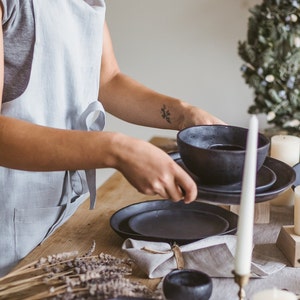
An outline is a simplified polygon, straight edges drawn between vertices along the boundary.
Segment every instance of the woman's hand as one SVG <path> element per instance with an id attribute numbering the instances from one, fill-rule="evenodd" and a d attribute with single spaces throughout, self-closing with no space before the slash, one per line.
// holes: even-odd
<path id="1" fill-rule="evenodd" d="M 181 130 L 187 127 L 193 126 L 196 125 L 209 125 L 220 124 L 225 125 L 226 123 L 222 121 L 222 120 L 200 108 L 185 103 L 183 104 L 182 115 L 182 119 L 178 121 L 178 130 Z"/>
<path id="2" fill-rule="evenodd" d="M 157 194 L 164 198 L 167 198 L 176 201 L 182 200 L 186 203 L 189 203 L 196 199 L 197 195 L 197 187 L 193 179 L 177 164 L 171 159 L 169 155 L 164 152 L 160 149 L 147 142 L 127 137 L 120 135 L 120 147 L 117 147 L 118 151 L 115 168 L 119 170 L 134 187 L 140 192 L 149 195 Z"/>

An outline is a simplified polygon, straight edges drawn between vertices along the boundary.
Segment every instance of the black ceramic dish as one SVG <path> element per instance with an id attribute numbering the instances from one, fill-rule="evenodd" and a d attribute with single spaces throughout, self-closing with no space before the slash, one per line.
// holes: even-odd
<path id="1" fill-rule="evenodd" d="M 177 159 L 177 163 L 186 170 L 195 181 L 200 188 L 201 185 L 201 190 L 214 192 L 227 193 L 241 193 L 242 187 L 242 182 L 234 183 L 235 184 L 221 185 L 207 185 L 201 182 L 199 178 L 190 172 L 183 163 L 182 159 Z M 269 168 L 263 165 L 257 173 L 256 184 L 256 193 L 260 193 L 267 190 L 275 183 L 277 178 L 275 172 Z"/>
<path id="2" fill-rule="evenodd" d="M 260 193 L 265 191 L 269 189 L 276 181 L 276 175 L 274 171 L 267 167 L 263 165 L 257 173 L 256 184 L 256 193 Z M 198 183 L 202 185 L 201 186 L 202 190 L 217 192 L 224 193 L 241 193 L 242 187 L 242 182 L 234 183 L 236 184 L 220 185 L 207 185 L 201 184 L 201 182 Z"/>
<path id="3" fill-rule="evenodd" d="M 242 181 L 244 163 L 245 159 L 248 129 L 240 127 L 224 125 L 199 125 L 186 128 L 178 132 L 177 137 L 178 150 L 184 163 L 189 170 L 199 178 L 203 184 L 222 185 L 236 183 Z M 269 150 L 270 140 L 262 134 L 258 133 L 257 158 L 257 171 L 262 166 Z"/>
<path id="4" fill-rule="evenodd" d="M 153 298 L 146 298 L 136 297 L 132 297 L 120 296 L 116 298 L 111 298 L 107 300 L 149 300 Z"/>
<path id="5" fill-rule="evenodd" d="M 179 212 L 184 216 L 185 211 L 188 215 L 190 211 L 196 211 L 204 213 L 209 213 L 225 219 L 229 225 L 227 229 L 220 234 L 235 234 L 237 229 L 237 224 L 238 216 L 231 212 L 218 206 L 200 202 L 193 202 L 187 205 L 182 202 L 175 203 L 166 199 L 162 199 L 160 200 L 151 200 L 130 205 L 123 208 L 114 213 L 111 218 L 110 221 L 111 228 L 120 236 L 125 239 L 130 238 L 141 240 L 164 242 L 182 244 L 186 244 L 196 241 L 192 238 L 182 238 L 182 232 L 178 231 L 180 238 L 171 239 L 167 238 L 149 236 L 137 233 L 132 230 L 129 225 L 129 220 L 133 217 L 145 212 L 160 210 L 175 210 Z M 177 223 L 173 223 L 175 227 Z M 178 230 L 181 229 L 177 226 Z"/>
<path id="6" fill-rule="evenodd" d="M 272 199 L 276 197 L 292 186 L 294 182 L 296 177 L 296 173 L 294 169 L 288 165 L 276 159 L 270 157 L 266 157 L 264 165 L 270 169 L 275 173 L 276 177 L 275 183 L 266 190 L 262 192 L 256 192 L 256 203 L 260 202 L 264 202 Z M 222 204 L 228 204 L 232 205 L 240 203 L 240 199 L 241 193 L 226 193 L 218 191 L 209 191 L 201 189 L 201 185 L 196 181 L 198 188 L 198 199 Z M 177 163 L 183 167 L 185 167 L 180 156 L 179 152 L 175 152 L 169 154 Z"/>
<path id="7" fill-rule="evenodd" d="M 180 210 L 170 208 L 172 209 L 162 209 L 140 213 L 130 218 L 128 222 L 129 227 L 136 233 L 152 238 L 156 238 L 172 240 L 177 240 L 179 241 L 188 239 L 193 240 L 199 240 L 210 236 L 224 233 L 229 228 L 229 222 L 225 219 L 215 214 L 207 212 L 203 212 L 198 210 Z"/>
<path id="8" fill-rule="evenodd" d="M 166 275 L 163 281 L 163 291 L 165 296 L 167 300 L 181 300 L 185 299 L 190 300 L 208 300 L 212 293 L 213 284 L 211 278 L 207 274 L 197 270 L 185 269 L 180 270 L 176 270 L 172 271 Z"/>
<path id="9" fill-rule="evenodd" d="M 107 300 L 149 300 L 153 298 L 146 298 L 136 297 L 132 297 L 120 296 L 116 298 L 111 298 Z"/>

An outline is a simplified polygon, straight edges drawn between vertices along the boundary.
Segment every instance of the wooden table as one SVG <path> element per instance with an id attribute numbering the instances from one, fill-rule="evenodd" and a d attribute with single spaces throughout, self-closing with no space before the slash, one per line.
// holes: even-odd
<path id="1" fill-rule="evenodd" d="M 89 210 L 89 201 L 85 201 L 68 221 L 54 232 L 50 237 L 35 249 L 19 263 L 18 268 L 42 257 L 53 254 L 69 251 L 78 250 L 80 254 L 85 254 L 90 248 L 94 240 L 96 243 L 95 253 L 105 252 L 119 258 L 124 258 L 128 256 L 120 249 L 123 241 L 110 227 L 110 218 L 114 212 L 128 205 L 147 200 L 161 198 L 159 197 L 150 197 L 140 193 L 128 183 L 121 173 L 116 172 L 97 190 L 97 197 L 96 208 L 93 210 Z M 215 291 L 212 300 L 225 299 L 235 299 L 237 288 L 232 279 L 215 279 L 214 282 Z M 148 279 L 145 274 L 140 271 L 135 267 L 133 271 L 132 280 L 137 280 L 154 290 L 161 279 Z M 172 151 L 176 145 L 174 140 L 156 137 L 151 140 L 151 142 L 167 151 Z M 300 283 L 299 273 L 293 273 L 296 269 L 288 268 L 285 275 L 287 284 L 282 286 L 284 287 L 294 280 L 295 284 Z M 280 229 L 281 223 L 278 223 L 276 228 L 272 225 L 273 231 L 268 242 L 274 243 L 276 240 L 276 235 Z M 274 281 L 280 284 L 280 280 L 276 275 L 272 280 L 272 276 L 266 281 L 268 288 Z M 256 225 L 256 229 L 264 233 L 269 224 Z M 266 240 L 260 232 L 254 242 L 264 243 Z M 282 221 L 282 224 L 286 224 L 293 212 L 288 211 L 288 219 Z M 256 287 L 250 284 L 248 289 L 255 291 Z M 225 298 L 223 292 L 228 293 Z M 215 295 L 220 293 L 220 298 Z M 263 286 L 263 282 L 259 280 Z M 219 286 L 222 291 L 219 291 Z"/>

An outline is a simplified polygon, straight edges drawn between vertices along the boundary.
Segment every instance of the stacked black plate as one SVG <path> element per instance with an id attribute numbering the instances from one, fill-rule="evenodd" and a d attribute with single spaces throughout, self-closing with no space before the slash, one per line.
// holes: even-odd
<path id="1" fill-rule="evenodd" d="M 130 205 L 121 209 L 112 215 L 110 222 L 112 229 L 123 238 L 130 238 L 142 240 L 166 242 L 170 243 L 185 244 L 189 243 L 211 236 L 221 234 L 235 234 L 237 227 L 237 215 L 227 210 L 215 205 L 199 202 L 195 202 L 188 204 L 181 202 L 175 203 L 165 198 L 160 200 L 151 200 Z"/>
<path id="2" fill-rule="evenodd" d="M 258 173 L 256 187 L 256 202 L 262 202 L 273 199 L 286 190 L 291 187 L 295 180 L 296 176 L 294 168 L 276 159 L 270 157 L 266 157 L 264 164 Z M 183 163 L 179 153 L 175 152 L 169 155 L 183 168 L 191 175 L 197 184 L 198 188 L 198 197 L 199 199 L 222 204 L 239 204 L 241 193 L 241 182 L 233 185 L 215 186 L 207 186 L 202 184 L 200 180 L 187 169 Z"/>
<path id="3" fill-rule="evenodd" d="M 214 204 L 216 203 L 230 205 L 239 204 L 241 193 L 241 183 L 223 186 L 209 186 L 203 185 L 199 179 L 194 175 L 190 173 L 184 165 L 178 152 L 175 152 L 170 154 L 173 159 L 192 176 L 198 187 L 198 201 L 188 204 L 181 202 L 175 203 L 167 199 L 155 200 L 151 200 L 130 205 L 121 209 L 112 215 L 110 222 L 112 229 L 124 239 L 129 238 L 143 240 L 164 242 L 182 244 L 190 243 L 213 235 L 232 234 L 236 233 L 238 216 L 235 214 Z M 263 202 L 274 198 L 289 188 L 294 184 L 296 177 L 295 169 L 280 161 L 269 157 L 267 157 L 262 168 L 258 171 L 256 186 L 256 202 Z M 200 201 L 207 201 L 213 204 L 205 203 Z"/>

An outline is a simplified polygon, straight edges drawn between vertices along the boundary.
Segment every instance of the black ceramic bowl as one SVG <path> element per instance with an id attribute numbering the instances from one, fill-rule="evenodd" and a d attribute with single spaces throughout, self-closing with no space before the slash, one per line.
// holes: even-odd
<path id="1" fill-rule="evenodd" d="M 195 175 L 196 175 L 203 184 L 220 185 L 232 184 L 242 180 L 246 149 L 247 136 L 248 130 L 247 128 L 223 125 L 200 125 L 186 128 L 178 132 L 177 137 L 178 148 L 183 162 L 188 169 Z M 258 138 L 257 161 L 257 171 L 262 166 L 268 153 L 270 142 L 263 134 L 259 133 Z"/>
<path id="2" fill-rule="evenodd" d="M 212 293 L 212 280 L 207 274 L 200 271 L 188 269 L 183 269 L 181 270 L 176 270 L 172 271 L 166 275 L 163 281 L 163 291 L 166 299 L 171 300 L 181 300 L 185 299 L 192 300 L 208 300 Z"/>

